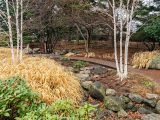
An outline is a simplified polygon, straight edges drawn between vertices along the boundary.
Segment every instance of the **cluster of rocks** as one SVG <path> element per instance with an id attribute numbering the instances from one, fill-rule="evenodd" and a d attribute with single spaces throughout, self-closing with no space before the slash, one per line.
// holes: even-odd
<path id="1" fill-rule="evenodd" d="M 142 114 L 146 114 L 147 116 L 144 117 L 143 120 L 159 120 L 160 116 L 160 97 L 156 94 L 151 94 L 147 93 L 145 98 L 137 94 L 128 93 L 120 96 L 116 95 L 116 91 L 113 89 L 108 89 L 101 83 L 97 81 L 96 82 L 88 81 L 84 81 L 86 82 L 82 82 L 82 86 L 87 92 L 88 90 L 89 95 L 95 99 L 99 100 L 104 102 L 104 104 L 107 109 L 117 113 L 118 117 L 127 117 L 128 115 L 127 113 L 128 111 L 137 112 L 137 111 Z M 154 117 L 154 119 L 152 119 L 150 118 Z"/>
<path id="2" fill-rule="evenodd" d="M 93 65 L 93 66 L 81 68 L 80 70 L 76 75 L 80 80 L 82 82 L 87 81 L 91 79 L 91 75 L 94 79 L 94 77 L 99 77 L 99 75 L 104 74 L 109 70 L 104 67 L 99 65 Z"/>
<path id="3" fill-rule="evenodd" d="M 106 86 L 101 83 L 102 82 L 96 81 L 94 82 L 90 80 L 92 75 L 92 77 L 97 77 L 102 74 L 104 74 L 109 70 L 102 66 L 97 65 L 95 66 L 94 66 L 82 68 L 80 70 L 76 75 L 79 79 L 81 81 L 81 85 L 85 91 L 86 94 L 85 94 L 87 98 L 90 94 L 91 97 L 100 101 L 103 101 L 106 108 L 106 109 L 111 111 L 117 114 L 118 117 L 127 117 L 128 115 L 128 111 L 137 112 L 138 112 L 144 115 L 145 116 L 141 119 L 144 120 L 160 120 L 160 96 L 156 94 L 153 94 L 147 93 L 145 98 L 137 94 L 130 93 L 126 93 L 122 95 L 118 95 L 116 91 L 114 89 L 106 88 Z"/>

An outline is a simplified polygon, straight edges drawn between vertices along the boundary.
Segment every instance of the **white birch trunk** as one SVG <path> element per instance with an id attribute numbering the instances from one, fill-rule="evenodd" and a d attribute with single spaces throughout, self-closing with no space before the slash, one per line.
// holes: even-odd
<path id="1" fill-rule="evenodd" d="M 20 27 L 21 25 L 20 32 L 20 62 L 22 62 L 23 56 L 23 0 L 20 0 L 20 4 L 21 8 L 20 11 L 21 9 L 21 19 L 20 20 L 21 24 Z"/>
<path id="2" fill-rule="evenodd" d="M 128 18 L 127 21 L 128 19 L 127 24 L 127 28 L 126 37 L 125 50 L 125 59 L 124 64 L 125 62 L 124 71 L 124 77 L 126 78 L 128 74 L 128 51 L 129 43 L 131 32 L 131 25 L 133 17 L 134 10 L 135 6 L 135 2 L 137 1 L 133 0 L 131 11 L 129 15 L 128 14 Z"/>
<path id="3" fill-rule="evenodd" d="M 116 24 L 117 26 L 116 22 L 116 18 L 115 7 L 116 9 L 115 4 L 115 0 L 111 1 L 113 2 L 113 7 L 112 5 L 113 9 L 113 17 L 114 31 L 114 49 L 115 59 L 117 71 L 117 74 L 119 77 L 120 73 L 119 64 L 118 60 L 117 47 L 117 28 Z"/>
<path id="4" fill-rule="evenodd" d="M 123 70 L 123 19 L 121 15 L 120 20 L 120 71 L 122 75 L 124 71 Z M 120 2 L 120 12 L 122 10 L 122 6 L 123 2 L 122 0 Z M 121 77 L 121 79 L 122 79 L 122 78 Z"/>
<path id="5" fill-rule="evenodd" d="M 8 26 L 9 32 L 10 48 L 11 47 L 12 60 L 13 64 L 15 62 L 14 53 L 13 39 L 12 27 L 11 22 L 11 18 L 10 13 L 8 0 L 5 0 L 7 13 Z"/>
<path id="6" fill-rule="evenodd" d="M 19 23 L 19 0 L 16 0 L 16 15 L 15 13 L 16 21 L 16 26 L 17 40 L 17 61 L 19 61 L 19 56 L 20 42 L 20 36 Z"/>

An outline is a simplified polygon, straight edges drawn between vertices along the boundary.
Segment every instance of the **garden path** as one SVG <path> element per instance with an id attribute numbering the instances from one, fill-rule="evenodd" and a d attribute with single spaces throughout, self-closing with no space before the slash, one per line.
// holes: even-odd
<path id="1" fill-rule="evenodd" d="M 154 81 L 158 82 L 159 84 L 160 82 L 160 70 L 150 70 L 140 69 L 136 69 L 129 65 L 128 66 L 128 70 L 131 72 L 137 73 L 147 77 Z M 106 66 L 110 68 L 116 69 L 116 65 L 115 62 L 108 61 L 94 58 L 77 57 L 70 57 L 70 59 L 75 60 L 80 60 L 88 62 L 95 63 L 101 65 Z"/>

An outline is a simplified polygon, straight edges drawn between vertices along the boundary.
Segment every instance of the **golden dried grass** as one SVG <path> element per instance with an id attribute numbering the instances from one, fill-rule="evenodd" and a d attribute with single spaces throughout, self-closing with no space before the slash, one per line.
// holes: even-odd
<path id="1" fill-rule="evenodd" d="M 59 99 L 70 99 L 77 103 L 82 99 L 82 94 L 80 84 L 72 74 L 64 70 L 64 68 L 53 60 L 52 60 L 45 58 L 34 57 L 24 56 L 24 58 L 23 62 L 18 64 L 12 65 L 11 62 L 10 53 L 10 49 L 6 48 L 0 48 L 0 79 L 5 79 L 9 77 L 18 76 L 19 76 L 24 79 L 28 81 L 27 82 L 32 89 L 32 90 L 37 92 L 41 94 L 41 98 L 47 103 L 50 103 L 55 101 Z"/>
<path id="2" fill-rule="evenodd" d="M 144 68 L 148 69 L 149 66 L 151 62 L 156 56 L 160 54 L 160 51 L 155 51 L 151 52 L 143 52 L 135 53 L 133 56 L 132 60 L 131 61 L 134 68 L 140 68 L 138 69 Z"/>

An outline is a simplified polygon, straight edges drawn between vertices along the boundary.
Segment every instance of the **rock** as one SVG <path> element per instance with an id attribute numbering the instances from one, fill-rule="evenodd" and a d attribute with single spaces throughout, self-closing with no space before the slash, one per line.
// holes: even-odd
<path id="1" fill-rule="evenodd" d="M 122 109 L 118 112 L 118 117 L 121 118 L 127 117 L 128 116 L 127 112 Z"/>
<path id="2" fill-rule="evenodd" d="M 39 53 L 40 52 L 40 48 L 34 48 L 33 51 L 33 53 Z"/>
<path id="3" fill-rule="evenodd" d="M 72 67 L 67 67 L 67 71 L 68 70 L 72 72 L 74 71 L 74 68 Z"/>
<path id="4" fill-rule="evenodd" d="M 126 109 L 131 110 L 134 106 L 135 105 L 131 102 L 130 102 L 126 105 Z"/>
<path id="5" fill-rule="evenodd" d="M 107 95 L 115 96 L 116 95 L 116 91 L 113 89 L 106 89 L 106 95 L 109 96 Z"/>
<path id="6" fill-rule="evenodd" d="M 154 113 L 152 111 L 147 109 L 143 107 L 140 107 L 138 110 L 139 113 L 144 114 L 149 114 Z"/>
<path id="7" fill-rule="evenodd" d="M 23 50 L 25 54 L 32 54 L 33 52 L 33 50 L 31 48 L 27 47 L 28 48 L 24 48 Z"/>
<path id="8" fill-rule="evenodd" d="M 134 105 L 131 110 L 133 112 L 137 112 L 139 108 L 139 107 Z"/>
<path id="9" fill-rule="evenodd" d="M 143 103 L 151 107 L 155 107 L 156 105 L 156 101 L 155 100 L 151 100 L 145 99 L 144 98 Z"/>
<path id="10" fill-rule="evenodd" d="M 160 115 L 160 100 L 159 100 L 156 105 L 156 108 L 155 108 L 158 114 L 159 113 Z"/>
<path id="11" fill-rule="evenodd" d="M 75 75 L 82 81 L 86 81 L 90 79 L 90 78 L 89 74 L 79 74 L 81 73 Z"/>
<path id="12" fill-rule="evenodd" d="M 64 55 L 66 57 L 70 57 L 76 55 L 74 53 L 70 52 Z"/>
<path id="13" fill-rule="evenodd" d="M 97 75 L 104 74 L 108 71 L 107 70 L 105 67 L 99 66 L 95 66 L 93 67 L 95 68 L 91 69 L 91 73 Z"/>
<path id="14" fill-rule="evenodd" d="M 158 100 L 159 99 L 159 95 L 155 94 L 146 93 L 146 98 L 149 99 L 153 99 Z"/>
<path id="15" fill-rule="evenodd" d="M 149 66 L 150 69 L 156 69 L 160 70 L 160 55 L 157 56 L 157 57 L 152 60 Z"/>
<path id="16" fill-rule="evenodd" d="M 140 103 L 144 100 L 143 99 L 140 95 L 136 94 L 129 94 L 129 97 L 133 102 Z"/>
<path id="17" fill-rule="evenodd" d="M 149 114 L 145 116 L 142 117 L 142 120 L 160 120 L 160 115 L 158 114 L 153 113 Z"/>
<path id="18" fill-rule="evenodd" d="M 80 74 L 90 74 L 90 70 L 83 70 L 85 71 L 80 71 Z"/>
<path id="19" fill-rule="evenodd" d="M 89 90 L 91 86 L 93 83 L 92 81 L 86 81 L 82 82 L 81 86 L 86 90 Z"/>
<path id="20" fill-rule="evenodd" d="M 91 66 L 87 67 L 83 67 L 79 69 L 82 71 L 84 71 L 93 69 L 93 67 Z"/>
<path id="21" fill-rule="evenodd" d="M 130 100 L 128 97 L 124 96 L 120 96 L 121 101 L 126 104 L 127 104 L 131 101 Z"/>
<path id="22" fill-rule="evenodd" d="M 105 95 L 106 88 L 105 87 L 103 84 L 97 81 L 93 83 L 90 88 L 89 91 L 90 96 L 98 100 L 102 100 L 101 101 L 104 99 Z"/>
<path id="23" fill-rule="evenodd" d="M 108 110 L 104 109 L 99 109 L 98 111 L 97 109 L 96 115 L 96 119 L 94 120 L 106 120 L 107 118 L 108 113 L 109 114 Z"/>
<path id="24" fill-rule="evenodd" d="M 121 103 L 121 99 L 120 101 L 119 97 L 113 96 L 108 96 L 106 97 L 105 98 L 104 103 L 106 108 L 115 112 L 117 112 L 121 110 L 122 108 Z"/>

